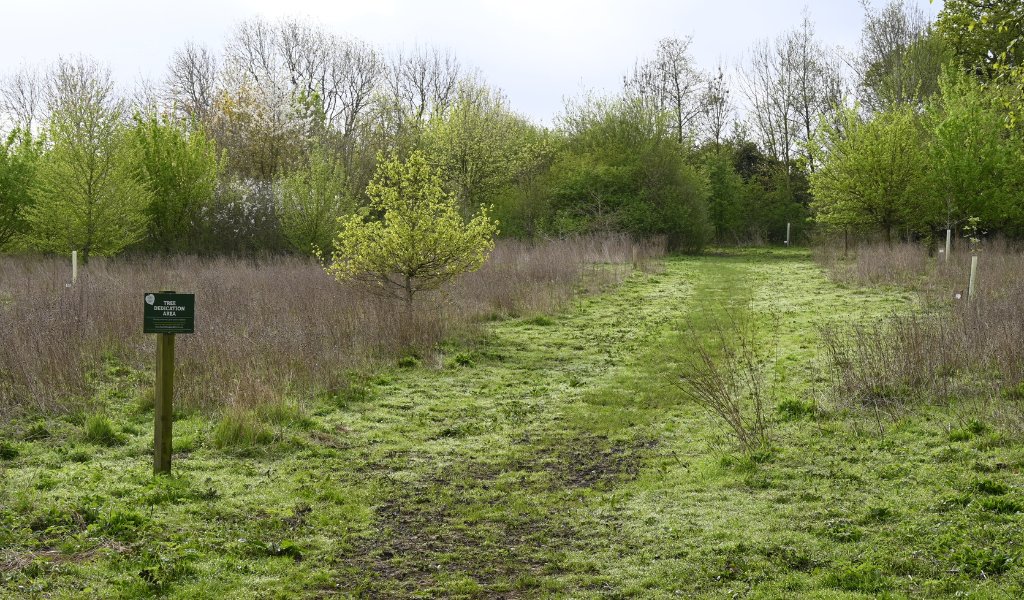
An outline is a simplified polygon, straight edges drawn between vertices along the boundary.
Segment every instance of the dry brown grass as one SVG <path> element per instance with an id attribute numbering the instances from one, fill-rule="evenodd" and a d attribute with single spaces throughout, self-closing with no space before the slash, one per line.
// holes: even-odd
<path id="1" fill-rule="evenodd" d="M 910 245 L 878 246 L 857 249 L 855 258 L 841 260 L 842 250 L 818 249 L 819 261 L 831 267 L 834 278 L 856 284 L 899 284 L 918 290 L 920 297 L 919 309 L 893 314 L 880 323 L 843 328 L 827 327 L 822 330 L 826 348 L 841 396 L 872 404 L 907 405 L 917 402 L 949 402 L 962 399 L 979 399 L 997 404 L 997 412 L 1019 413 L 1024 406 L 1024 254 L 1020 247 L 997 239 L 975 248 L 979 261 L 975 296 L 968 301 L 971 253 L 963 242 L 948 260 L 928 256 L 926 249 Z"/>
<path id="2" fill-rule="evenodd" d="M 147 373 L 152 371 L 153 338 L 141 332 L 142 293 L 167 289 L 196 294 L 196 334 L 177 336 L 176 404 L 187 409 L 249 408 L 278 403 L 288 395 L 336 390 L 349 385 L 351 371 L 366 369 L 412 350 L 427 351 L 445 337 L 470 333 L 488 319 L 559 310 L 580 292 L 614 283 L 630 273 L 634 242 L 622 235 L 536 243 L 502 240 L 480 271 L 465 276 L 440 293 L 422 298 L 412 312 L 357 287 L 339 285 L 313 261 L 290 256 L 255 260 L 226 258 L 204 260 L 193 257 L 99 260 L 80 270 L 78 283 L 70 288 L 70 267 L 64 258 L 2 257 L 0 265 L 0 415 L 71 412 L 87 406 L 95 392 L 94 374 L 112 357 Z M 641 266 L 664 254 L 664 243 L 640 244 Z"/>

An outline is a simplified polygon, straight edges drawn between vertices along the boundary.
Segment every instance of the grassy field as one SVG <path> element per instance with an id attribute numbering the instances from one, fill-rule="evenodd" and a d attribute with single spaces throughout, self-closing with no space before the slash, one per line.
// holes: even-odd
<path id="1" fill-rule="evenodd" d="M 561 314 L 495 321 L 476 339 L 449 341 L 371 372 L 349 374 L 350 384 L 334 394 L 305 395 L 249 420 L 185 410 L 176 418 L 174 477 L 152 478 L 152 412 L 143 401 L 151 375 L 109 357 L 91 379 L 108 415 L 19 420 L 4 427 L 0 454 L 0 598 L 51 598 L 1021 598 L 1024 594 L 1021 558 L 1024 450 L 1017 433 L 985 418 L 986 406 L 950 403 L 881 411 L 832 398 L 817 327 L 827 323 L 870 323 L 915 304 L 916 296 L 899 288 L 856 287 L 831 282 L 805 251 L 761 250 L 667 259 L 662 273 L 637 273 L 603 295 L 578 299 Z M 684 397 L 677 383 L 695 342 L 732 318 L 758 324 L 760 346 L 768 350 L 770 450 L 741 454 L 723 423 Z"/>

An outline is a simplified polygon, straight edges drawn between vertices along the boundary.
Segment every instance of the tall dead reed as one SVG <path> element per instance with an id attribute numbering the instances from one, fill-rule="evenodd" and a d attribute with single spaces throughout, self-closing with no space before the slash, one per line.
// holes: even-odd
<path id="1" fill-rule="evenodd" d="M 855 264 L 833 268 L 835 277 L 860 284 L 911 281 L 921 297 L 918 309 L 894 313 L 879 323 L 846 327 L 826 326 L 822 328 L 824 344 L 838 389 L 844 398 L 875 404 L 887 404 L 932 401 L 945 402 L 970 398 L 998 401 L 1003 408 L 1024 409 L 1024 251 L 1002 239 L 984 242 L 973 249 L 980 259 L 974 297 L 967 299 L 972 254 L 964 243 L 947 261 L 941 255 L 929 259 L 923 248 L 914 249 L 905 246 L 858 248 Z"/>
<path id="2" fill-rule="evenodd" d="M 296 257 L 278 257 L 261 260 L 228 258 L 200 259 L 195 257 L 95 260 L 80 270 L 77 283 L 71 288 L 69 262 L 63 258 L 0 257 L 0 415 L 71 412 L 88 405 L 94 393 L 95 375 L 106 360 L 117 359 L 146 372 L 152 370 L 153 338 L 142 333 L 142 293 L 167 289 L 196 295 L 196 334 L 177 336 L 176 402 L 182 407 L 216 410 L 226 407 L 249 407 L 278 402 L 288 394 L 336 389 L 347 384 L 349 371 L 364 369 L 413 349 L 426 350 L 448 336 L 468 331 L 494 316 L 558 310 L 584 287 L 608 285 L 629 275 L 634 243 L 626 237 L 606 236 L 536 243 L 502 240 L 481 269 L 462 278 L 440 293 L 419 299 L 412 311 L 357 287 L 338 285 L 316 262 Z M 652 260 L 665 251 L 656 245 L 643 246 L 644 260 Z"/>

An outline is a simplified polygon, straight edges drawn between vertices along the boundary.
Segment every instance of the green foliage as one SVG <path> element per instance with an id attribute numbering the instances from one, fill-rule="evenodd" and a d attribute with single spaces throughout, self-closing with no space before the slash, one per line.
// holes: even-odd
<path id="1" fill-rule="evenodd" d="M 1018 128 L 1024 107 L 1024 22 L 1024 3 L 1020 0 L 1001 0 L 995 3 L 979 0 L 946 0 L 934 26 L 951 49 L 958 64 L 992 87 L 1007 109 L 1006 125 L 1012 128 Z"/>
<path id="2" fill-rule="evenodd" d="M 748 228 L 749 216 L 745 201 L 747 197 L 742 177 L 734 168 L 732 158 L 729 153 L 707 153 L 704 158 L 702 170 L 708 182 L 708 215 L 716 240 L 720 244 L 741 239 Z"/>
<path id="3" fill-rule="evenodd" d="M 945 0 L 936 20 L 935 27 L 949 45 L 956 59 L 985 79 L 996 77 L 1001 71 L 1000 66 L 1013 67 L 1020 65 L 1024 44 L 1019 41 L 1024 34 L 1024 3 L 1020 0 L 1002 0 L 995 2 L 976 0 Z"/>
<path id="4" fill-rule="evenodd" d="M 992 89 L 983 89 L 976 80 L 961 72 L 947 71 L 940 81 L 943 95 L 930 105 L 924 123 L 932 134 L 928 148 L 930 196 L 935 202 L 929 209 L 929 216 L 934 225 L 946 229 L 964 222 L 968 217 L 977 216 L 986 227 L 1020 232 L 1024 227 L 1024 207 L 1020 203 L 1022 178 L 1019 166 L 1020 149 L 1018 140 L 1011 138 L 1002 125 L 1006 117 L 1006 111 L 1000 98 Z"/>
<path id="5" fill-rule="evenodd" d="M 460 208 L 470 210 L 481 204 L 493 204 L 500 194 L 507 189 L 520 169 L 521 154 L 528 149 L 522 138 L 530 134 L 530 126 L 510 110 L 501 92 L 470 78 L 461 82 L 454 99 L 445 110 L 436 112 L 427 123 L 423 136 L 422 145 L 423 152 L 448 190 L 453 192 Z"/>
<path id="6" fill-rule="evenodd" d="M 29 129 L 15 128 L 7 137 L 0 154 L 0 251 L 10 248 L 17 242 L 19 237 L 28 232 L 30 224 L 26 217 L 27 210 L 32 203 L 31 189 L 35 178 L 35 172 L 43 147 L 42 140 L 34 139 Z"/>
<path id="7" fill-rule="evenodd" d="M 152 194 L 152 198 L 145 210 L 149 222 L 147 243 L 152 249 L 165 253 L 194 252 L 198 244 L 202 219 L 209 213 L 222 169 L 214 143 L 207 136 L 202 124 L 182 122 L 169 117 L 146 116 L 136 113 L 133 134 L 135 162 L 143 180 Z"/>
<path id="8" fill-rule="evenodd" d="M 337 234 L 338 219 L 355 211 L 356 201 L 349 196 L 349 185 L 346 171 L 340 157 L 326 146 L 318 144 L 311 150 L 308 163 L 296 169 L 281 181 L 281 201 L 278 213 L 283 234 L 295 251 L 312 256 L 318 251 L 330 248 L 332 241 Z"/>
<path id="9" fill-rule="evenodd" d="M 0 460 L 12 460 L 17 458 L 20 453 L 16 446 L 7 440 L 2 440 L 0 443 Z"/>
<path id="10" fill-rule="evenodd" d="M 837 123 L 823 123 L 813 143 L 818 147 L 817 155 L 826 157 L 824 164 L 811 175 L 811 190 L 815 197 L 811 205 L 817 224 L 834 231 L 872 229 L 884 233 L 886 241 L 891 241 L 894 233 L 919 227 L 923 217 L 922 199 L 925 191 L 926 157 L 915 115 L 909 108 L 902 107 L 864 119 L 858 116 L 855 109 L 846 109 L 841 113 Z"/>
<path id="11" fill-rule="evenodd" d="M 152 195 L 135 168 L 128 136 L 122 122 L 125 102 L 112 99 L 112 85 L 95 80 L 86 80 L 88 73 L 78 65 L 80 89 L 66 90 L 73 98 L 55 110 L 45 128 L 49 146 L 38 165 L 36 186 L 33 191 L 34 203 L 25 214 L 31 225 L 30 242 L 36 249 L 63 253 L 78 250 L 86 263 L 92 255 L 110 256 L 143 238 L 148 220 L 145 210 L 151 203 Z"/>
<path id="12" fill-rule="evenodd" d="M 503 233 L 511 236 L 532 238 L 550 231 L 553 216 L 550 190 L 551 180 L 550 171 L 552 163 L 564 147 L 566 141 L 552 131 L 536 127 L 518 129 L 517 169 L 510 185 L 506 187 L 494 198 L 495 216 L 502 225 Z"/>
<path id="13" fill-rule="evenodd" d="M 707 217 L 707 183 L 694 166 L 684 160 L 685 148 L 674 139 L 664 114 L 638 99 L 629 100 L 588 97 L 579 103 L 569 105 L 560 121 L 560 128 L 567 141 L 564 151 L 554 160 L 551 176 L 552 207 L 556 213 L 555 230 L 561 233 L 581 233 L 595 231 L 624 231 L 639 237 L 666 235 L 672 248 L 698 252 L 708 241 L 712 232 Z"/>
<path id="14" fill-rule="evenodd" d="M 379 170 L 367 190 L 371 200 L 370 209 L 382 214 L 382 220 L 367 222 L 361 214 L 340 220 L 341 230 L 334 242 L 335 251 L 327 269 L 339 282 L 357 281 L 384 295 L 402 299 L 411 304 L 417 292 L 437 289 L 460 274 L 480 268 L 493 246 L 492 237 L 497 234 L 497 223 L 490 220 L 486 206 L 467 223 L 458 213 L 454 197 L 443 192 L 439 178 L 431 172 L 421 152 L 414 152 L 404 164 L 396 156 L 385 162 L 381 157 Z"/>

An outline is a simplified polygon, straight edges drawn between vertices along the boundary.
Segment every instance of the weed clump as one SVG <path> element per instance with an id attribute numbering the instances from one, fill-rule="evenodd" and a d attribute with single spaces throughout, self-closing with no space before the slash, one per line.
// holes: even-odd
<path id="1" fill-rule="evenodd" d="M 786 398 L 779 402 L 776 410 L 784 420 L 797 420 L 814 414 L 815 408 L 813 401 L 806 401 L 796 398 Z"/>
<path id="2" fill-rule="evenodd" d="M 272 430 L 260 420 L 258 416 L 251 411 L 237 409 L 228 412 L 222 416 L 213 434 L 213 444 L 216 449 L 237 448 L 245 448 L 270 444 L 274 438 Z"/>
<path id="3" fill-rule="evenodd" d="M 863 563 L 855 566 L 849 565 L 838 568 L 827 573 L 824 579 L 824 584 L 829 587 L 840 590 L 870 594 L 876 594 L 886 591 L 891 587 L 891 583 L 882 570 L 871 563 Z"/>
<path id="4" fill-rule="evenodd" d="M 114 429 L 113 422 L 104 414 L 97 413 L 87 416 L 85 423 L 85 433 L 84 437 L 85 441 L 96 444 L 109 447 L 119 445 L 123 441 L 121 437 Z"/>
<path id="5" fill-rule="evenodd" d="M 0 442 L 0 460 L 12 460 L 17 458 L 20 453 L 18 449 L 11 442 L 4 440 Z"/>

